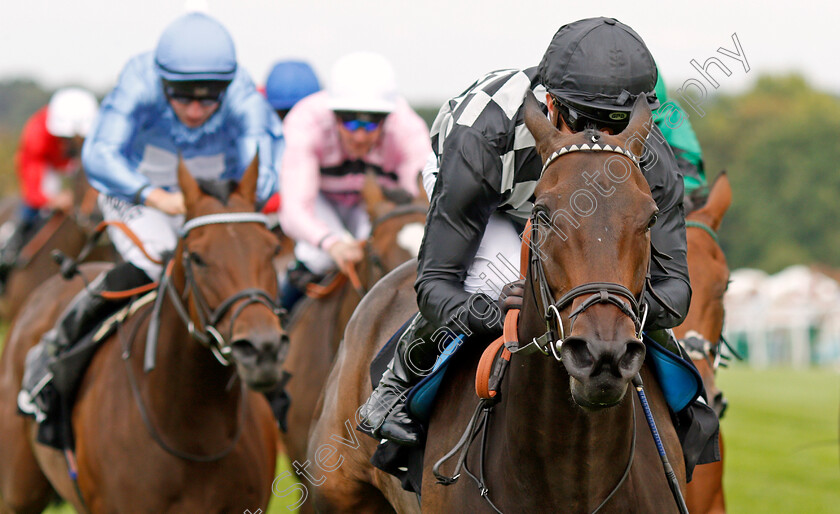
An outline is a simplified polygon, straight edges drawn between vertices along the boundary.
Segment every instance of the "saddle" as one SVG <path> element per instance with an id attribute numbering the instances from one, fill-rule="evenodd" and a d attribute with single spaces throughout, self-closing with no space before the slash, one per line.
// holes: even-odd
<path id="1" fill-rule="evenodd" d="M 17 402 L 19 414 L 34 417 L 38 424 L 37 442 L 62 450 L 73 450 L 75 446 L 71 423 L 71 414 L 78 388 L 87 368 L 96 352 L 105 340 L 117 331 L 120 325 L 143 308 L 152 306 L 157 296 L 157 291 L 152 291 L 124 306 L 93 328 L 79 341 L 64 352 L 56 356 L 52 356 L 47 353 L 44 343 L 40 342 L 29 351 L 26 357 L 25 374 Z"/>

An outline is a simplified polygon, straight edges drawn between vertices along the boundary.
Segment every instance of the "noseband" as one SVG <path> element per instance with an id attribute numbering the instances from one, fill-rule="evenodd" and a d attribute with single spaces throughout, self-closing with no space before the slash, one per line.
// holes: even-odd
<path id="1" fill-rule="evenodd" d="M 161 280 L 148 334 L 146 361 L 147 372 L 154 367 L 154 354 L 159 328 L 159 315 L 163 297 L 162 290 L 167 291 L 176 311 L 188 329 L 190 336 L 209 349 L 220 363 L 226 366 L 232 364 L 230 342 L 236 320 L 247 307 L 254 304 L 265 305 L 276 317 L 283 317 L 284 311 L 267 291 L 257 288 L 248 288 L 235 293 L 224 300 L 214 310 L 209 306 L 196 281 L 189 252 L 185 243 L 182 247 L 181 260 L 185 274 L 186 284 L 182 294 L 177 291 L 171 279 L 171 263 Z M 257 213 L 222 213 L 196 217 L 186 223 L 181 230 L 180 239 L 184 243 L 190 231 L 196 228 L 209 225 L 236 223 L 261 223 L 268 227 L 269 223 L 267 216 Z M 242 302 L 233 312 L 230 322 L 230 328 L 227 339 L 215 327 L 237 302 Z M 187 297 L 191 292 L 198 317 L 198 328 L 191 317 L 185 304 Z"/>
<path id="2" fill-rule="evenodd" d="M 541 303 L 544 307 L 543 318 L 546 325 L 546 332 L 523 347 L 514 349 L 508 348 L 511 353 L 523 352 L 527 354 L 537 350 L 546 355 L 552 355 L 557 361 L 561 361 L 560 350 L 566 337 L 563 321 L 560 313 L 572 304 L 578 297 L 589 296 L 569 314 L 569 332 L 573 330 L 574 323 L 578 316 L 591 307 L 597 304 L 610 304 L 615 306 L 633 322 L 636 336 L 640 341 L 648 310 L 647 304 L 641 307 L 647 283 L 647 281 L 638 298 L 626 287 L 620 284 L 609 282 L 591 282 L 574 287 L 561 296 L 556 302 L 553 299 L 538 252 L 531 251 L 529 259 L 531 287 L 532 292 L 539 290 Z M 536 215 L 531 217 L 531 241 L 534 241 L 540 218 Z"/>

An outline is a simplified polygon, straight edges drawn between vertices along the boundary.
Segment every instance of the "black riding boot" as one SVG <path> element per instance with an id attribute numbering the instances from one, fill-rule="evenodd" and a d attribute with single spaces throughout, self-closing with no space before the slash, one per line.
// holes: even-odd
<path id="1" fill-rule="evenodd" d="M 131 289 L 150 283 L 150 279 L 143 271 L 129 263 L 122 263 L 96 277 L 90 284 L 73 298 L 59 318 L 54 327 L 43 335 L 42 340 L 45 344 L 48 355 L 55 356 L 65 351 L 85 335 L 87 331 L 91 330 L 96 322 L 115 311 L 126 302 L 120 301 L 109 301 L 102 297 L 101 293 L 105 291 L 119 291 Z"/>
<path id="2" fill-rule="evenodd" d="M 361 410 L 364 425 L 371 428 L 374 435 L 378 438 L 385 438 L 402 445 L 415 446 L 422 442 L 423 434 L 422 425 L 410 418 L 406 408 L 406 395 L 411 388 L 430 373 L 440 353 L 436 344 L 431 337 L 437 328 L 418 313 L 398 342 L 395 354 L 379 383 Z"/>

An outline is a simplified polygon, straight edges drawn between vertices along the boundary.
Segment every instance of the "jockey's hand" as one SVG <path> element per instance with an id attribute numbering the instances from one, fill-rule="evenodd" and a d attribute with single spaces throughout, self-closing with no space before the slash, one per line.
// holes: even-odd
<path id="1" fill-rule="evenodd" d="M 347 274 L 350 268 L 363 259 L 364 255 L 359 241 L 351 240 L 342 240 L 335 243 L 329 248 L 328 252 L 338 266 L 341 271 Z"/>
<path id="2" fill-rule="evenodd" d="M 171 193 L 159 188 L 155 188 L 150 191 L 146 198 L 145 205 L 159 210 L 168 215 L 179 215 L 186 213 L 183 193 L 179 192 Z"/>
<path id="3" fill-rule="evenodd" d="M 522 309 L 523 299 L 525 290 L 524 285 L 524 279 L 520 280 L 509 283 L 504 286 L 500 295 L 499 300 L 502 310 L 502 315 L 505 316 L 510 309 Z"/>
<path id="4" fill-rule="evenodd" d="M 68 190 L 63 190 L 49 200 L 48 205 L 49 208 L 56 211 L 61 211 L 66 213 L 72 210 L 74 202 L 73 193 Z"/>

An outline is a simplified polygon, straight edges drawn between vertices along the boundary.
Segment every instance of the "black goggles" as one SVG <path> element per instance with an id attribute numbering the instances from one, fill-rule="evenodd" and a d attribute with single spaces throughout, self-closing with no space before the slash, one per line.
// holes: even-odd
<path id="1" fill-rule="evenodd" d="M 588 128 L 597 129 L 609 128 L 613 134 L 619 133 L 626 128 L 629 122 L 630 116 L 629 112 L 595 108 L 589 107 L 583 108 L 560 100 L 555 97 L 554 102 L 556 108 L 566 124 L 572 131 L 579 132 Z"/>
<path id="2" fill-rule="evenodd" d="M 230 83 L 229 81 L 169 81 L 163 80 L 163 87 L 167 98 L 180 104 L 187 105 L 195 101 L 199 102 L 203 106 L 208 107 L 217 104 L 221 102 Z"/>

